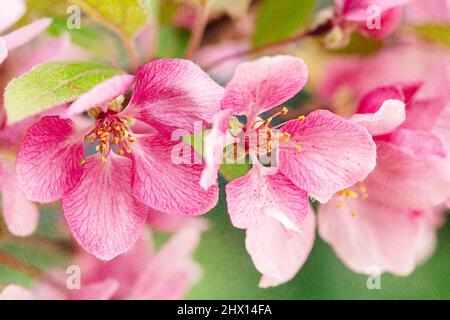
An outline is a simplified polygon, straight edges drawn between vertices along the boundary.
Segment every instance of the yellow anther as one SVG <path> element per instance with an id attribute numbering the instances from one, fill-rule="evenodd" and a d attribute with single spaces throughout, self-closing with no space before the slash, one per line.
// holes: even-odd
<path id="1" fill-rule="evenodd" d="M 95 148 L 95 149 L 97 152 L 100 151 L 100 145 L 97 145 Z"/>
<path id="2" fill-rule="evenodd" d="M 300 121 L 304 121 L 305 120 L 305 116 L 303 115 L 299 116 L 297 119 Z"/>
<path id="3" fill-rule="evenodd" d="M 302 152 L 303 149 L 302 148 L 300 145 L 296 145 L 298 146 L 295 146 L 295 150 L 298 152 Z"/>
<path id="4" fill-rule="evenodd" d="M 357 217 L 358 216 L 358 212 L 356 211 L 352 211 L 351 214 L 353 218 Z"/>
<path id="5" fill-rule="evenodd" d="M 113 140 L 115 144 L 118 144 L 120 140 L 119 137 L 116 136 L 116 138 L 115 136 Z"/>
<path id="6" fill-rule="evenodd" d="M 338 195 L 346 197 L 349 197 L 354 199 L 358 198 L 358 193 L 357 193 L 354 191 L 350 189 L 345 189 L 340 191 L 339 190 Z"/>
<path id="7" fill-rule="evenodd" d="M 86 160 L 84 159 L 80 159 L 79 163 L 80 161 L 80 165 L 84 165 L 86 162 Z"/>
<path id="8" fill-rule="evenodd" d="M 280 112 L 281 115 L 286 115 L 288 112 L 288 108 L 287 107 L 283 107 Z"/>
<path id="9" fill-rule="evenodd" d="M 343 208 L 345 207 L 345 202 L 342 200 L 338 200 L 337 205 L 337 207 L 342 209 Z"/>
<path id="10" fill-rule="evenodd" d="M 118 153 L 121 157 L 122 156 L 124 155 L 124 151 L 120 149 L 119 151 L 118 149 Z"/>
<path id="11" fill-rule="evenodd" d="M 269 125 L 273 119 L 274 118 L 270 117 L 269 118 L 265 120 L 263 126 L 265 127 Z"/>
<path id="12" fill-rule="evenodd" d="M 107 162 L 107 158 L 104 156 L 102 156 L 101 159 L 102 162 L 105 163 Z"/>
<path id="13" fill-rule="evenodd" d="M 134 137 L 129 137 L 128 140 L 129 142 L 134 143 L 136 140 L 136 138 Z"/>

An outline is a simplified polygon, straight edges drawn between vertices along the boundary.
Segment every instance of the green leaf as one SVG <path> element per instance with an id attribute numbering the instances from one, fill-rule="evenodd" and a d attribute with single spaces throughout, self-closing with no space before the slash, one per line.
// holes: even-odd
<path id="1" fill-rule="evenodd" d="M 187 30 L 177 29 L 169 25 L 164 24 L 160 26 L 158 41 L 157 54 L 158 57 L 171 58 L 178 58 L 183 57 L 189 40 L 190 34 Z"/>
<path id="2" fill-rule="evenodd" d="M 94 19 L 115 31 L 122 33 L 128 37 L 132 36 L 144 26 L 147 20 L 147 9 L 145 5 L 140 6 L 140 0 L 110 0 L 106 1 L 102 0 L 71 0 L 71 2 L 78 5 Z"/>
<path id="3" fill-rule="evenodd" d="M 250 164 L 229 164 L 223 163 L 220 168 L 220 173 L 227 181 L 231 181 L 247 174 L 251 167 Z"/>
<path id="4" fill-rule="evenodd" d="M 383 48 L 383 41 L 373 38 L 369 38 L 365 37 L 359 33 L 355 32 L 351 36 L 350 41 L 347 46 L 339 49 L 330 49 L 330 53 L 344 55 L 354 55 L 367 56 L 373 54 L 377 52 Z"/>
<path id="5" fill-rule="evenodd" d="M 420 35 L 426 39 L 439 43 L 446 46 L 446 47 L 450 48 L 450 25 L 429 24 L 426 24 L 415 27 L 416 32 Z"/>
<path id="6" fill-rule="evenodd" d="M 258 9 L 255 30 L 253 37 L 253 44 L 255 47 L 281 40 L 293 35 L 301 29 L 309 24 L 311 16 L 316 6 L 316 0 L 280 0 L 276 1 L 270 0 L 263 0 Z"/>
<path id="7" fill-rule="evenodd" d="M 31 115 L 36 114 L 57 105 L 73 101 L 96 85 L 118 74 L 118 71 L 108 66 L 89 62 L 55 62 L 37 66 L 29 72 L 10 82 L 5 91 L 5 103 L 9 122 L 17 122 Z"/>

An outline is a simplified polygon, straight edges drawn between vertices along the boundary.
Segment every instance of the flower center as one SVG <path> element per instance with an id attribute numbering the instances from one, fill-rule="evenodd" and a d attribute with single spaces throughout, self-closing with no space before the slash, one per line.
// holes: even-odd
<path id="1" fill-rule="evenodd" d="M 85 155 L 94 154 L 100 154 L 100 159 L 102 162 L 106 162 L 108 157 L 111 152 L 115 152 L 122 157 L 125 153 L 131 154 L 132 150 L 129 143 L 133 143 L 137 140 L 131 133 L 129 127 L 130 119 L 108 114 L 102 117 L 101 115 L 97 120 L 95 128 L 85 136 L 84 141 L 86 142 L 85 151 Z M 84 158 L 79 161 L 81 165 L 85 164 L 86 160 Z M 95 152 L 90 151 L 95 149 Z"/>
<path id="2" fill-rule="evenodd" d="M 367 189 L 361 181 L 357 185 L 357 190 L 354 189 L 356 188 L 348 188 L 337 192 L 337 195 L 336 206 L 341 209 L 344 209 L 346 205 L 345 200 L 346 198 L 355 199 L 367 199 L 368 197 Z M 351 211 L 352 218 L 358 216 L 358 212 L 356 211 Z"/>

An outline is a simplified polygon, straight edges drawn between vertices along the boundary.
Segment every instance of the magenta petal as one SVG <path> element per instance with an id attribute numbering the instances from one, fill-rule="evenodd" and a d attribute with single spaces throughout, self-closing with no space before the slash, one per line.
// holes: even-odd
<path id="1" fill-rule="evenodd" d="M 233 225 L 239 228 L 247 228 L 253 225 L 258 224 L 270 218 L 277 220 L 284 224 L 286 228 L 295 230 L 297 225 L 299 225 L 308 212 L 309 202 L 307 193 L 299 188 L 281 173 L 273 173 L 265 172 L 264 168 L 253 167 L 245 176 L 237 179 L 227 184 L 226 188 L 228 209 Z"/>
<path id="2" fill-rule="evenodd" d="M 13 164 L 10 164 L 5 161 L 2 161 L 1 166 L 0 188 L 2 197 L 3 213 L 6 225 L 9 231 L 16 236 L 29 236 L 34 232 L 38 224 L 39 218 L 39 211 L 36 205 L 26 199 L 22 191 L 17 184 L 16 172 Z"/>
<path id="3" fill-rule="evenodd" d="M 63 118 L 69 118 L 73 116 L 84 112 L 94 107 L 100 107 L 105 113 L 107 110 L 107 104 L 109 103 L 119 96 L 127 92 L 134 80 L 133 75 L 119 75 L 105 81 L 97 85 L 88 92 L 84 94 L 72 104 L 70 105 Z"/>
<path id="4" fill-rule="evenodd" d="M 216 205 L 218 200 L 218 186 L 216 185 L 205 191 L 200 185 L 200 178 L 205 165 L 199 164 L 194 164 L 191 160 L 196 157 L 196 153 L 192 147 L 183 142 L 177 141 L 170 141 L 166 136 L 159 136 L 140 137 L 134 145 L 132 157 L 134 166 L 133 171 L 133 193 L 135 197 L 152 208 L 159 211 L 179 215 L 197 215 L 206 213 Z M 193 157 L 189 156 L 187 160 L 188 164 L 180 163 L 176 164 L 172 158 L 176 149 L 181 149 L 185 151 L 190 152 Z"/>
<path id="5" fill-rule="evenodd" d="M 234 77 L 228 84 L 225 91 L 225 95 L 221 103 L 223 109 L 231 109 L 234 114 L 244 114 L 248 116 L 250 122 L 258 115 L 279 105 L 285 102 L 297 94 L 305 86 L 308 76 L 308 68 L 302 59 L 289 56 L 276 56 L 274 57 L 265 57 L 252 61 L 243 63 L 237 67 Z"/>
<path id="6" fill-rule="evenodd" d="M 83 172 L 83 168 L 80 164 L 80 159 L 84 156 L 83 152 L 82 137 L 77 138 L 78 133 L 74 123 L 69 120 L 63 120 L 56 116 L 48 116 L 28 129 L 18 155 L 16 166 L 19 186 L 24 192 L 26 197 L 33 201 L 42 202 L 46 203 L 55 201 L 60 199 L 64 193 L 74 188 L 78 182 Z"/>
<path id="7" fill-rule="evenodd" d="M 318 110 L 308 115 L 304 121 L 294 120 L 286 123 L 282 130 L 291 134 L 291 139 L 288 145 L 282 145 L 280 152 L 280 170 L 299 187 L 312 195 L 322 202 L 326 202 L 336 192 L 348 187 L 365 178 L 375 167 L 376 157 L 376 147 L 371 137 L 365 129 L 328 111 Z M 295 146 L 300 146 L 303 151 L 297 152 Z"/>
<path id="8" fill-rule="evenodd" d="M 203 71 L 196 65 L 188 60 L 174 59 L 161 59 L 148 63 L 137 71 L 135 89 L 131 101 L 124 114 L 155 126 L 182 128 L 193 134 L 194 128 L 194 122 L 199 122 L 204 126 L 212 120 L 214 114 L 220 111 L 220 100 L 223 95 L 223 88 L 217 84 Z"/>
<path id="9" fill-rule="evenodd" d="M 43 18 L 23 27 L 3 36 L 6 43 L 8 50 L 10 51 L 19 47 L 25 44 L 34 38 L 45 30 L 51 24 L 52 20 L 48 18 Z"/>
<path id="10" fill-rule="evenodd" d="M 365 199 L 360 198 L 356 199 L 347 198 L 343 201 L 339 196 L 335 196 L 331 202 L 321 206 L 319 210 L 318 219 L 319 232 L 322 239 L 329 243 L 342 261 L 355 272 L 370 274 L 376 271 L 372 268 L 377 268 L 379 272 L 389 272 L 399 275 L 407 275 L 411 273 L 418 262 L 434 248 L 435 240 L 435 228 L 422 216 L 416 217 L 415 212 L 393 208 L 372 200 L 370 187 L 369 190 L 369 198 Z M 338 201 L 342 201 L 338 208 Z M 385 200 L 390 202 L 390 198 Z"/>
<path id="11" fill-rule="evenodd" d="M 313 245 L 315 237 L 315 219 L 314 214 L 310 211 L 306 216 L 304 220 L 299 226 L 299 231 L 288 230 L 277 220 L 269 218 L 257 225 L 253 225 L 247 229 L 246 236 L 246 248 L 250 255 L 257 269 L 263 276 L 259 286 L 265 288 L 279 285 L 291 280 L 303 265 L 308 257 Z"/>
<path id="12" fill-rule="evenodd" d="M 398 100 L 386 100 L 376 112 L 372 113 L 360 114 L 356 114 L 352 116 L 350 120 L 355 123 L 366 128 L 369 133 L 373 136 L 384 135 L 392 132 L 406 121 L 406 114 L 405 105 L 402 101 Z"/>
<path id="13" fill-rule="evenodd" d="M 147 216 L 147 208 L 135 200 L 131 193 L 131 160 L 110 153 L 107 163 L 102 163 L 97 157 L 91 157 L 87 159 L 84 172 L 79 184 L 62 198 L 62 206 L 69 226 L 75 238 L 85 250 L 104 260 L 109 260 L 131 249 L 141 235 Z"/>
<path id="14" fill-rule="evenodd" d="M 355 21 L 365 21 L 368 19 L 369 15 L 366 9 L 372 5 L 379 7 L 382 12 L 383 12 L 389 9 L 404 5 L 412 0 L 342 0 L 338 2 L 341 2 L 342 12 L 348 20 Z"/>
<path id="15" fill-rule="evenodd" d="M 26 10 L 26 6 L 23 0 L 9 0 L 5 1 L 0 1 L 0 33 L 13 25 L 25 14 Z"/>

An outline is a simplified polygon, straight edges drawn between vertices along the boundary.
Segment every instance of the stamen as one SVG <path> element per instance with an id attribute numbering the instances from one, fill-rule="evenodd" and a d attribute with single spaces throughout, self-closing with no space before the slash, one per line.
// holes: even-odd
<path id="1" fill-rule="evenodd" d="M 86 161 L 83 157 L 81 160 L 80 158 L 80 162 L 79 160 L 81 166 L 85 165 L 86 163 Z"/>
<path id="2" fill-rule="evenodd" d="M 298 152 L 302 152 L 303 149 L 302 148 L 300 145 L 296 145 L 295 148 L 296 151 Z"/>
<path id="3" fill-rule="evenodd" d="M 358 216 L 358 212 L 356 211 L 352 211 L 351 214 L 353 218 L 357 217 Z"/>
<path id="4" fill-rule="evenodd" d="M 302 121 L 306 120 L 305 119 L 305 117 L 306 116 L 302 115 L 298 117 L 297 120 Z"/>

